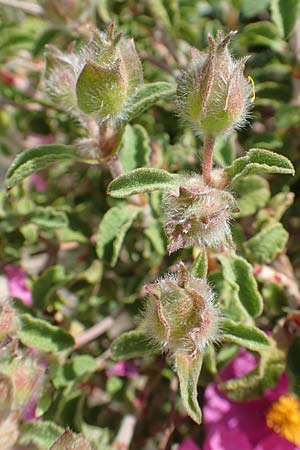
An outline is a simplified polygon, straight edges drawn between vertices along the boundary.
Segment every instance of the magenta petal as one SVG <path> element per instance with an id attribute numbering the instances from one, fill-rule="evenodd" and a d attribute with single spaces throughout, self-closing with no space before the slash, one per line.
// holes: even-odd
<path id="1" fill-rule="evenodd" d="M 205 441 L 204 450 L 253 450 L 253 447 L 250 443 L 245 433 L 237 429 L 230 429 L 222 425 L 217 426 L 208 436 Z"/>
<path id="2" fill-rule="evenodd" d="M 37 191 L 41 192 L 45 192 L 47 189 L 47 185 L 44 179 L 41 175 L 37 173 L 33 173 L 30 178 L 29 181 L 29 185 L 35 187 Z"/>
<path id="3" fill-rule="evenodd" d="M 27 286 L 26 281 L 26 276 L 24 271 L 19 267 L 11 265 L 5 265 L 5 272 L 7 277 L 9 293 L 11 297 L 16 297 L 23 301 L 23 303 L 29 306 L 32 305 L 32 298 L 31 293 Z"/>
<path id="4" fill-rule="evenodd" d="M 262 440 L 259 443 L 255 448 L 254 450 L 299 450 L 300 446 L 296 446 L 271 430 L 270 429 L 270 433 Z"/>
<path id="5" fill-rule="evenodd" d="M 196 445 L 194 441 L 190 438 L 187 438 L 179 445 L 178 450 L 201 450 L 199 446 Z"/>
<path id="6" fill-rule="evenodd" d="M 128 378 L 135 377 L 138 373 L 136 365 L 131 361 L 119 361 L 108 369 L 106 372 L 107 377 L 113 376 L 128 377 Z"/>

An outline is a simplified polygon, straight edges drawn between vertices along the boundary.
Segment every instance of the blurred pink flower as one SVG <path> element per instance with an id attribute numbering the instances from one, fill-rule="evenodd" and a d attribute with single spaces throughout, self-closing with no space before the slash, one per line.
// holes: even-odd
<path id="1" fill-rule="evenodd" d="M 24 146 L 27 150 L 28 149 L 42 145 L 52 144 L 55 140 L 55 136 L 51 134 L 46 135 L 33 133 L 28 135 L 27 135 L 23 141 Z"/>
<path id="2" fill-rule="evenodd" d="M 187 438 L 179 445 L 178 450 L 201 450 L 199 446 L 196 445 L 194 441 L 190 438 Z"/>
<path id="3" fill-rule="evenodd" d="M 138 373 L 136 365 L 131 361 L 119 361 L 108 369 L 106 372 L 107 377 L 113 376 L 126 377 L 130 378 L 135 377 Z"/>
<path id="4" fill-rule="evenodd" d="M 300 425 L 298 435 L 298 427 L 288 423 L 291 414 L 300 422 L 300 406 L 297 400 L 288 395 L 288 382 L 287 375 L 283 374 L 275 387 L 267 390 L 262 398 L 250 401 L 237 402 L 229 399 L 218 388 L 216 383 L 210 383 L 207 387 L 205 393 L 204 420 L 207 435 L 205 441 L 204 450 L 299 450 L 300 446 L 291 442 L 279 434 L 275 433 L 267 424 L 267 415 L 270 415 L 270 408 L 276 408 L 277 414 L 280 406 L 280 413 L 275 416 L 285 421 L 285 430 L 292 425 L 291 434 L 294 438 L 300 436 Z M 241 377 L 256 367 L 256 358 L 249 352 L 242 350 L 220 374 L 222 380 Z M 282 400 L 287 404 L 278 406 Z"/>
<path id="5" fill-rule="evenodd" d="M 11 265 L 5 265 L 5 271 L 8 283 L 9 296 L 18 298 L 23 301 L 24 304 L 29 306 L 32 305 L 32 299 L 31 292 L 28 288 L 26 282 L 26 276 L 24 271 L 19 267 Z"/>
<path id="6" fill-rule="evenodd" d="M 29 179 L 29 185 L 35 187 L 36 190 L 40 192 L 44 192 L 47 190 L 47 186 L 46 182 L 43 177 L 39 174 L 37 173 L 33 173 Z"/>

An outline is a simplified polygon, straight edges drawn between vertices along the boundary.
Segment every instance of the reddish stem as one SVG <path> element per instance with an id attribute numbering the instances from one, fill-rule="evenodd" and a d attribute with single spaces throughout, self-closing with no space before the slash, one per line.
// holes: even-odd
<path id="1" fill-rule="evenodd" d="M 204 183 L 206 184 L 210 184 L 211 180 L 212 167 L 213 163 L 213 152 L 214 148 L 215 138 L 211 136 L 207 136 L 204 141 L 204 148 L 203 169 L 203 175 Z"/>

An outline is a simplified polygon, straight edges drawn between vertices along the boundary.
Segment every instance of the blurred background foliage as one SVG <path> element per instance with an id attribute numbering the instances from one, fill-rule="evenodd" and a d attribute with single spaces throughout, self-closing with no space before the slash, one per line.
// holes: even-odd
<path id="1" fill-rule="evenodd" d="M 54 359 L 49 366 L 49 384 L 39 406 L 45 412 L 44 419 L 94 437 L 92 443 L 95 449 L 106 449 L 114 441 L 124 418 L 134 415 L 136 421 L 131 450 L 169 448 L 189 435 L 200 441 L 202 431 L 184 415 L 174 388 L 174 375 L 162 356 L 136 360 L 139 373 L 137 378 L 108 377 L 106 371 L 111 365 L 109 350 L 111 341 L 123 331 L 134 328 L 143 308 L 143 286 L 174 267 L 179 260 L 193 261 L 192 249 L 186 249 L 168 257 L 160 217 L 160 193 L 148 195 L 152 213 L 147 223 L 137 219 L 127 233 L 117 255 L 114 242 L 108 242 L 103 259 L 97 256 L 98 226 L 108 208 L 121 202 L 106 196 L 106 188 L 112 177 L 103 165 L 89 166 L 82 163 L 65 163 L 51 166 L 6 193 L 3 182 L 5 172 L 16 154 L 28 148 L 51 142 L 70 144 L 83 135 L 80 125 L 65 112 L 52 103 L 42 90 L 41 77 L 45 63 L 43 55 L 48 44 L 54 45 L 65 51 L 87 40 L 89 24 L 94 24 L 103 31 L 112 20 L 125 35 L 133 37 L 143 63 L 145 80 L 174 82 L 187 64 L 190 46 L 206 49 L 208 33 L 233 29 L 239 32 L 231 47 L 235 57 L 251 55 L 246 71 L 254 79 L 256 96 L 248 126 L 228 139 L 219 140 L 214 161 L 220 166 L 229 165 L 235 157 L 254 147 L 269 149 L 287 156 L 295 166 L 296 176 L 273 175 L 259 178 L 255 175 L 239 187 L 239 212 L 232 226 L 239 251 L 243 252 L 242 242 L 256 234 L 263 222 L 280 219 L 290 235 L 287 251 L 273 256 L 272 269 L 290 278 L 295 285 L 300 275 L 299 197 L 300 121 L 300 30 L 298 2 L 293 0 L 148 0 L 132 1 L 120 0 L 68 1 L 47 0 L 36 3 L 0 1 L 0 209 L 0 242 L 1 286 L 5 296 L 5 266 L 10 265 L 20 266 L 25 272 L 33 297 L 32 314 L 71 331 L 74 335 L 110 317 L 98 339 L 80 347 L 61 367 Z M 137 152 L 142 144 L 150 166 L 172 171 L 199 171 L 202 140 L 178 120 L 174 101 L 162 101 L 136 119 L 127 127 L 120 154 L 124 165 L 128 162 L 126 151 Z M 264 314 L 259 320 L 260 327 L 268 332 L 278 325 L 291 308 L 286 287 L 277 281 L 261 280 L 261 291 L 266 305 Z M 176 428 L 166 447 L 162 447 L 165 427 L 174 408 Z M 211 280 L 220 286 L 219 265 L 212 253 L 208 261 Z M 232 345 L 216 359 L 219 367 L 237 350 Z M 214 377 L 214 370 L 208 363 L 200 381 L 203 386 Z M 85 361 L 75 360 L 82 355 L 91 355 L 91 359 Z M 135 155 L 128 170 L 135 167 Z"/>

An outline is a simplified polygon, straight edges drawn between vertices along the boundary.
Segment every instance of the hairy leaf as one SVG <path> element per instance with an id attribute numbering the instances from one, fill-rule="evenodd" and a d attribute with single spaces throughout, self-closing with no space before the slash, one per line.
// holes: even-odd
<path id="1" fill-rule="evenodd" d="M 51 446 L 63 432 L 64 430 L 53 422 L 47 421 L 33 421 L 29 422 L 26 422 L 22 428 L 22 433 L 20 437 L 20 443 L 23 445 L 27 445 L 34 444 L 40 450 L 48 450 Z"/>
<path id="2" fill-rule="evenodd" d="M 195 277 L 200 278 L 206 278 L 208 269 L 208 261 L 207 254 L 205 250 L 201 249 L 197 257 L 194 261 L 190 269 L 190 273 Z"/>
<path id="3" fill-rule="evenodd" d="M 151 151 L 150 144 L 150 140 L 147 131 L 140 125 L 127 125 L 122 139 L 121 149 L 120 154 L 120 158 L 124 171 L 127 172 L 137 168 L 147 166 L 149 163 L 149 159 Z"/>
<path id="4" fill-rule="evenodd" d="M 260 352 L 265 350 L 270 344 L 269 340 L 265 333 L 264 333 L 256 327 L 234 322 L 234 321 L 227 319 L 222 322 L 222 328 L 223 332 L 222 335 L 225 341 L 232 343 L 237 344 L 246 348 L 250 350 Z"/>
<path id="5" fill-rule="evenodd" d="M 192 356 L 184 352 L 177 351 L 175 355 L 175 362 L 180 384 L 180 391 L 183 404 L 189 416 L 198 424 L 200 424 L 202 420 L 202 415 L 200 407 L 198 403 L 197 396 L 197 386 L 203 360 L 203 356 L 201 352 L 198 351 L 197 354 Z"/>
<path id="6" fill-rule="evenodd" d="M 231 285 L 235 297 L 240 303 L 250 316 L 255 317 L 259 316 L 261 314 L 263 307 L 263 300 L 258 290 L 257 283 L 253 274 L 251 265 L 243 258 L 234 254 L 220 256 L 219 258 L 223 267 L 223 271 L 224 279 Z"/>
<path id="7" fill-rule="evenodd" d="M 158 353 L 158 350 L 153 343 L 146 334 L 140 331 L 132 331 L 124 333 L 114 340 L 111 346 L 112 358 L 116 360 L 128 359 L 150 355 Z"/>
<path id="8" fill-rule="evenodd" d="M 292 164 L 287 158 L 282 155 L 262 149 L 255 149 L 255 148 L 248 151 L 246 156 L 236 159 L 233 164 L 225 169 L 229 176 L 233 177 L 233 182 L 237 180 L 239 177 L 257 173 L 275 173 L 290 174 L 294 175 L 295 172 Z"/>
<path id="9" fill-rule="evenodd" d="M 268 182 L 263 178 L 259 176 L 255 175 L 249 175 L 249 176 L 238 178 L 232 187 L 233 191 L 237 193 L 238 196 L 237 201 L 239 212 L 235 214 L 235 217 L 244 217 L 253 214 L 260 208 L 265 206 L 270 197 L 270 190 Z"/>
<path id="10" fill-rule="evenodd" d="M 137 92 L 125 109 L 126 122 L 129 122 L 133 119 L 138 116 L 144 111 L 152 106 L 161 100 L 167 100 L 173 97 L 176 89 L 174 85 L 166 82 L 156 82 L 154 83 L 146 84 L 139 88 Z"/>
<path id="11" fill-rule="evenodd" d="M 45 320 L 37 319 L 28 314 L 21 314 L 21 322 L 22 326 L 20 331 L 18 333 L 19 338 L 24 345 L 35 348 L 42 351 L 49 352 L 55 352 L 65 350 L 73 346 L 74 344 L 74 340 L 72 336 L 64 330 L 56 326 L 54 326 Z"/>
<path id="12" fill-rule="evenodd" d="M 63 145 L 47 145 L 36 147 L 21 153 L 17 156 L 8 170 L 6 175 L 5 182 L 7 188 L 11 188 L 33 173 L 42 169 L 52 163 L 66 161 L 74 159 L 78 159 L 77 149 L 75 147 Z"/>
<path id="13" fill-rule="evenodd" d="M 107 211 L 102 220 L 99 226 L 97 242 L 97 253 L 100 259 L 104 259 L 105 261 L 109 262 L 112 267 L 116 264 L 123 242 L 125 236 L 133 221 L 141 210 L 140 208 L 131 205 L 123 204 L 122 205 L 116 206 Z"/>
<path id="14" fill-rule="evenodd" d="M 246 254 L 248 259 L 254 262 L 261 264 L 271 262 L 275 258 L 277 254 L 281 253 L 284 249 L 287 243 L 288 239 L 288 233 L 283 227 L 281 223 L 277 222 L 268 225 L 263 228 L 260 232 L 250 239 L 243 244 L 244 248 Z"/>
<path id="15" fill-rule="evenodd" d="M 112 197 L 121 198 L 127 197 L 134 194 L 154 191 L 155 190 L 165 190 L 171 188 L 179 181 L 185 177 L 175 174 L 171 174 L 164 170 L 152 168 L 139 168 L 118 177 L 111 182 L 108 187 L 108 194 L 112 196 Z"/>

